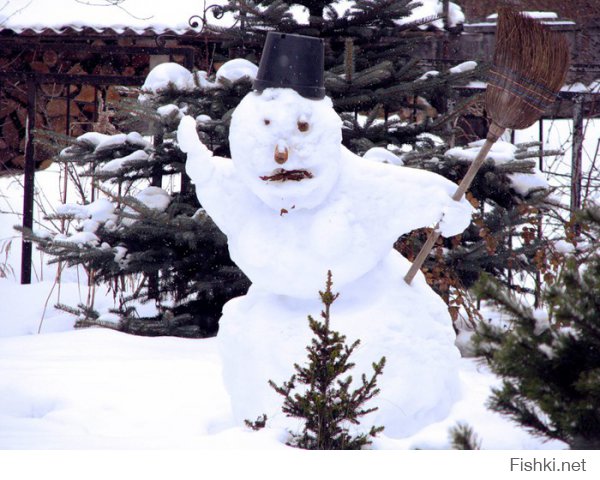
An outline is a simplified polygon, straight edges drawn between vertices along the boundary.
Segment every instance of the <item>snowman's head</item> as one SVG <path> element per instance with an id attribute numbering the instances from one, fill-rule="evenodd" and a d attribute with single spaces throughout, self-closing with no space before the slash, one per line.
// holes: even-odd
<path id="1" fill-rule="evenodd" d="M 331 191 L 338 179 L 341 166 L 341 119 L 334 110 L 330 98 L 317 100 L 305 98 L 290 88 L 267 88 L 262 93 L 251 92 L 241 102 L 233 114 L 229 137 L 232 158 L 239 176 L 249 189 L 264 202 L 275 210 L 313 208 L 319 205 Z"/>

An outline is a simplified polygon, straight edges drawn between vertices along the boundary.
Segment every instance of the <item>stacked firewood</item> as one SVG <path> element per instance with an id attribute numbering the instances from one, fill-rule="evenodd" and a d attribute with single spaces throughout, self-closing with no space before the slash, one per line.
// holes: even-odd
<path id="1" fill-rule="evenodd" d="M 94 125 L 105 115 L 102 109 L 115 103 L 121 98 L 117 86 L 97 87 L 91 84 L 80 84 L 38 83 L 36 90 L 36 104 L 35 127 L 37 131 L 44 130 L 70 136 L 77 136 L 94 129 Z M 131 76 L 148 74 L 149 55 L 101 55 L 97 53 L 85 53 L 85 48 L 78 52 L 54 50 L 46 48 L 37 50 L 18 49 L 1 44 L 0 49 L 0 71 L 12 72 L 59 73 L 75 75 L 102 75 Z M 9 78 L 3 80 L 0 86 L 0 175 L 22 171 L 25 159 L 25 150 L 28 109 L 27 81 Z M 50 164 L 53 154 L 47 147 L 36 143 L 35 162 L 38 169 L 46 168 Z"/>

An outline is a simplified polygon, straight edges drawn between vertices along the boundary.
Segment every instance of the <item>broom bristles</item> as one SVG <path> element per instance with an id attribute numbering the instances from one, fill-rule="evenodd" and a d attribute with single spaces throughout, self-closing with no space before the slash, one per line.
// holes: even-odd
<path id="1" fill-rule="evenodd" d="M 569 65 L 569 47 L 564 35 L 552 31 L 538 21 L 522 14 L 512 8 L 507 7 L 500 10 L 498 18 L 494 59 L 488 75 L 488 86 L 486 92 L 486 108 L 493 123 L 503 128 L 518 129 L 527 128 L 537 121 L 548 107 L 552 104 L 565 81 Z"/>

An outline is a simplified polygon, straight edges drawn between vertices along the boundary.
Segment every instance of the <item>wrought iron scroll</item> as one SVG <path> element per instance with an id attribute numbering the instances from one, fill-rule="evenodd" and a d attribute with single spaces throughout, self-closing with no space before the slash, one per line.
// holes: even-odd
<path id="1" fill-rule="evenodd" d="M 206 7 L 201 15 L 193 15 L 188 21 L 191 28 L 199 31 L 199 33 L 203 33 L 205 29 L 209 26 L 209 15 L 216 20 L 222 19 L 226 13 L 235 11 L 235 8 L 230 5 L 221 5 L 213 4 Z M 238 17 L 233 24 L 227 28 L 235 28 L 240 21 Z"/>

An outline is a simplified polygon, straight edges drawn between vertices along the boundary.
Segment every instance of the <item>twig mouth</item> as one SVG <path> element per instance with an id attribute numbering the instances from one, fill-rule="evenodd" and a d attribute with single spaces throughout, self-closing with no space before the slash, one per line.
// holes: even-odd
<path id="1" fill-rule="evenodd" d="M 293 181 L 298 182 L 307 179 L 313 178 L 313 175 L 310 171 L 301 169 L 291 170 L 286 170 L 281 168 L 273 171 L 272 175 L 260 176 L 260 179 L 267 182 L 280 182 Z"/>

